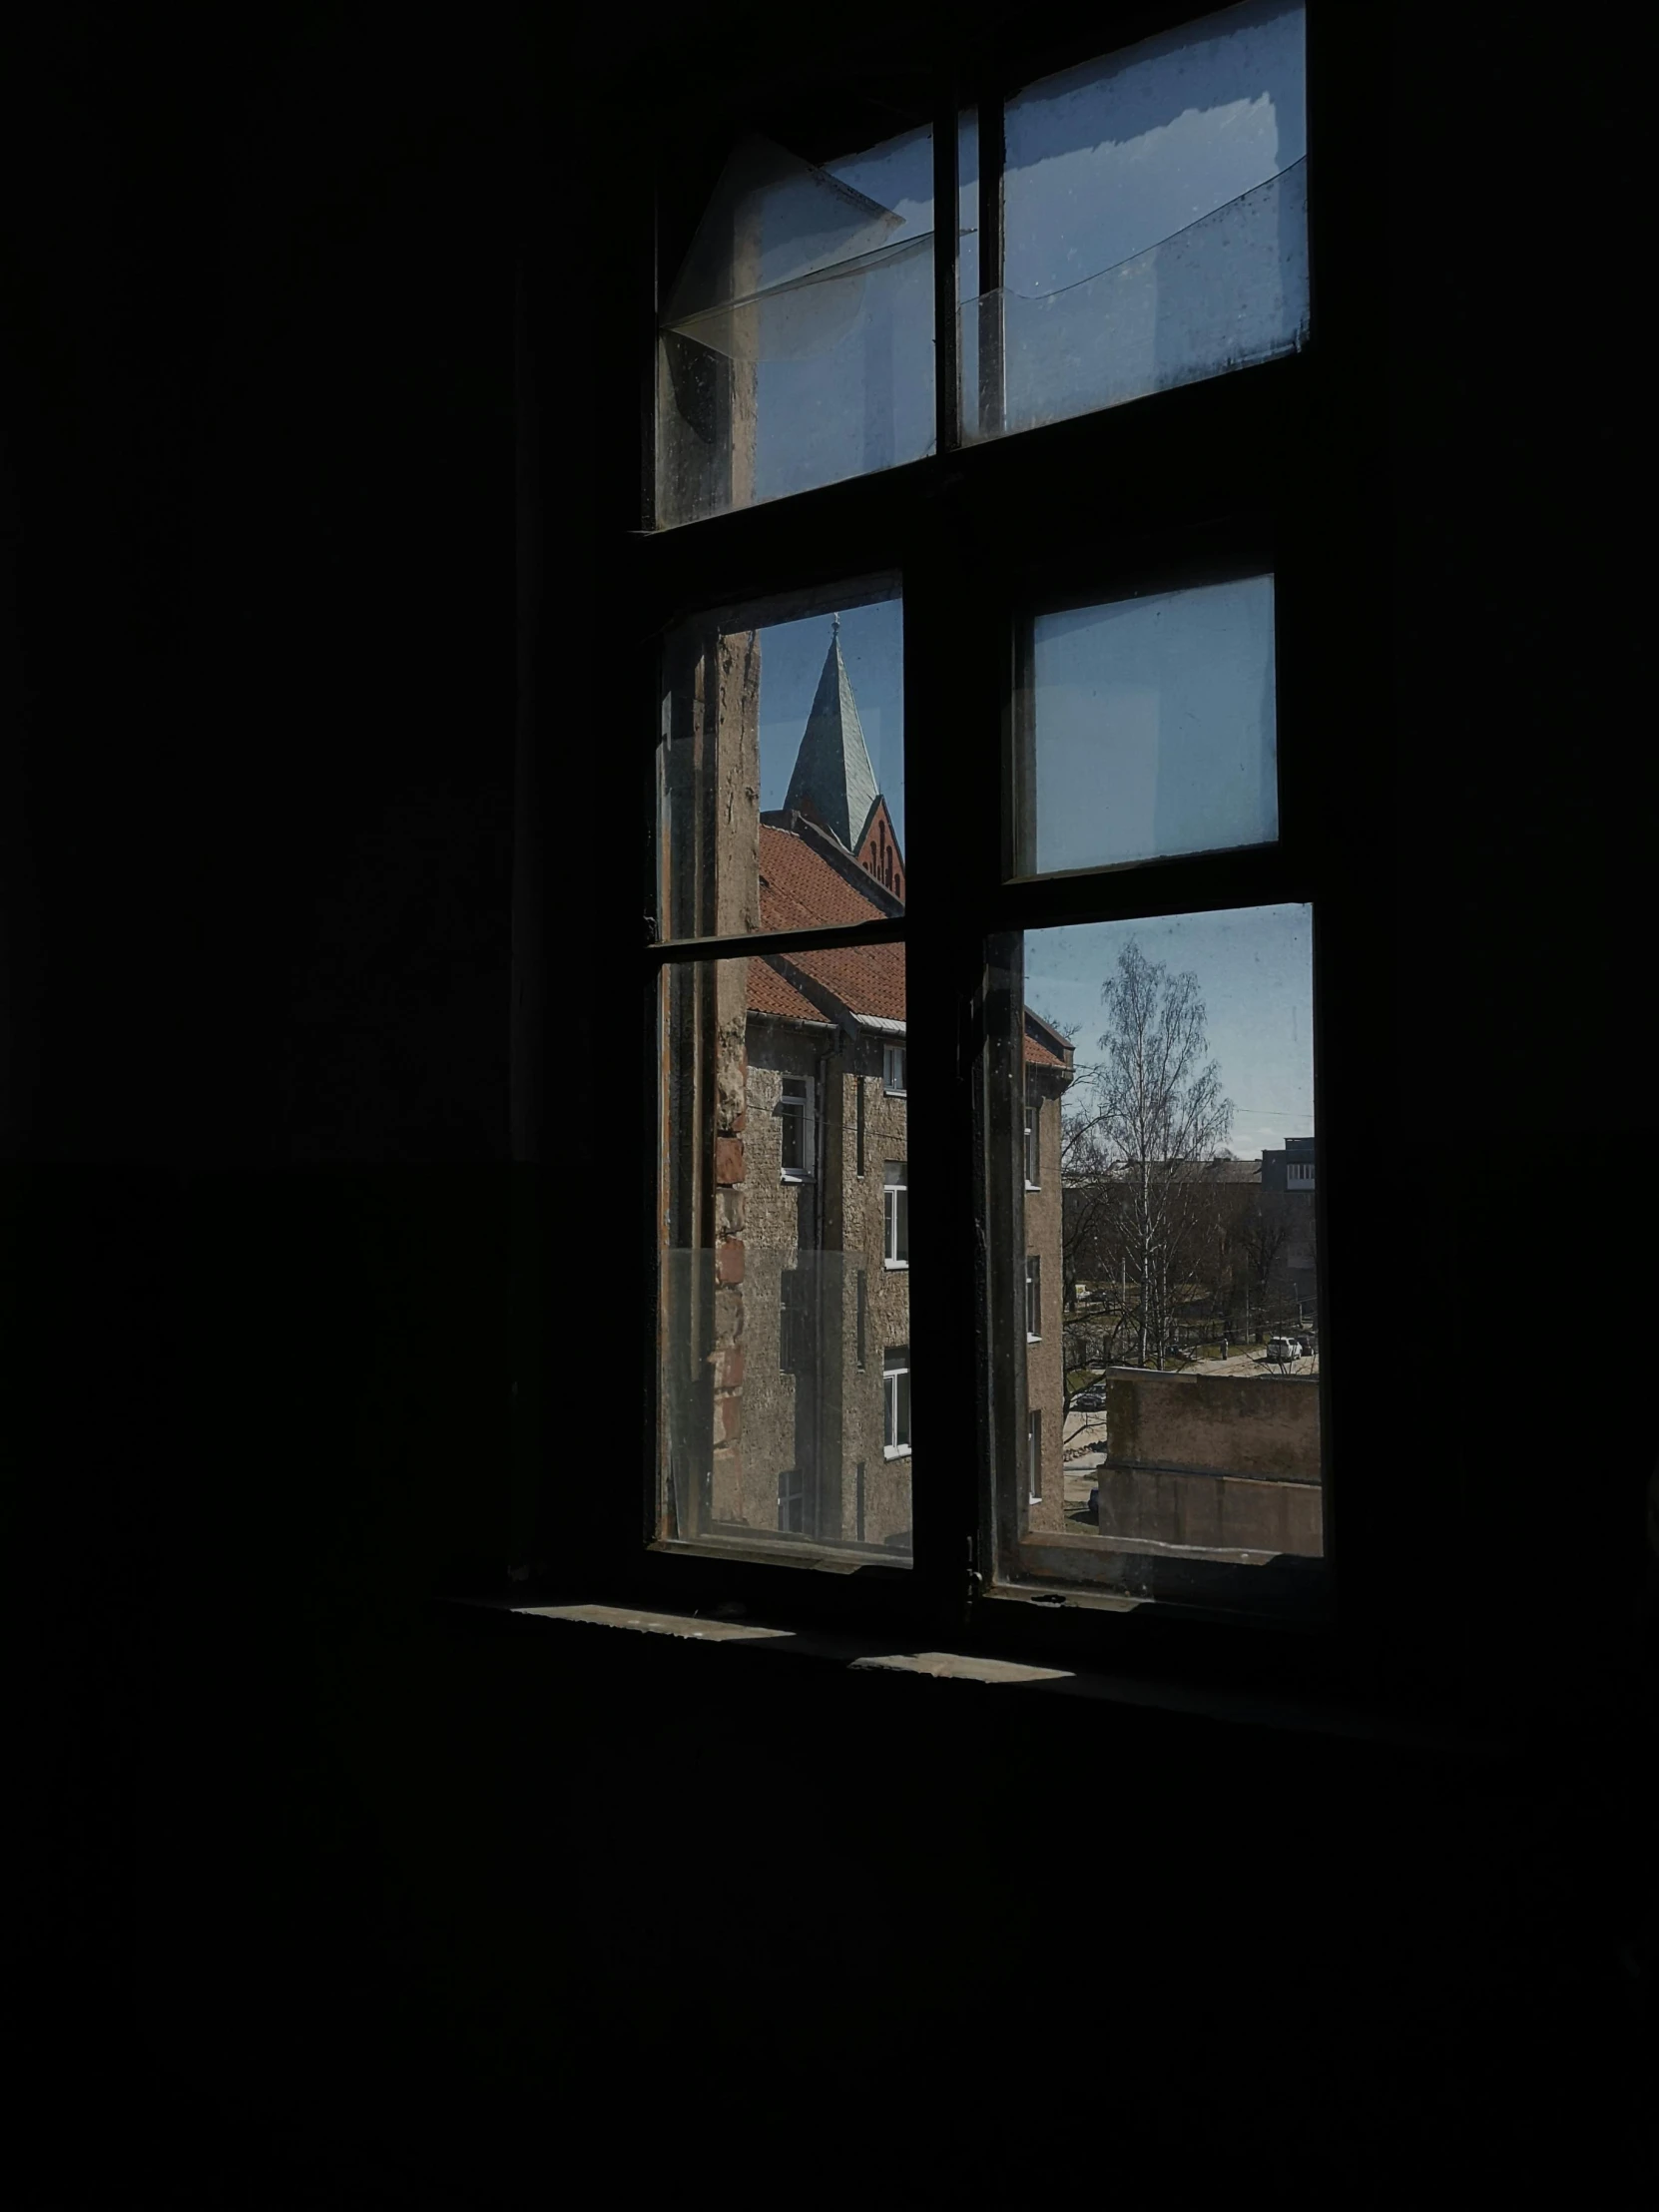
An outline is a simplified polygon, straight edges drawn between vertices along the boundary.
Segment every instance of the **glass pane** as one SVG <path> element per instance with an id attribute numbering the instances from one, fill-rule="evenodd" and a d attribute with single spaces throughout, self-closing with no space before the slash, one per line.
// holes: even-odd
<path id="1" fill-rule="evenodd" d="M 1024 1013 L 1019 1035 L 997 1046 L 990 1119 L 1000 1176 L 992 1197 L 1008 1262 L 995 1323 L 1000 1572 L 1086 1584 L 1141 1598 L 1199 1586 L 1227 1603 L 1280 1602 L 1306 1583 L 1323 1551 L 1310 908 L 1290 905 L 1027 932 L 994 948 L 993 966 Z M 1025 1111 L 1060 1172 L 1039 1189 L 1021 1188 Z M 1063 1444 L 1040 1488 L 1029 1467 L 1034 1433 Z"/>
<path id="2" fill-rule="evenodd" d="M 979 360 L 979 406 L 964 405 L 964 435 L 984 437 L 1075 415 L 1249 364 L 1300 346 L 1308 330 L 1304 8 L 1272 1 L 1232 9 L 1025 88 L 1006 107 L 1003 286 L 961 306 L 962 357 Z"/>
<path id="3" fill-rule="evenodd" d="M 658 769 L 655 907 L 660 938 L 729 935 L 892 919 L 904 909 L 902 610 L 891 579 L 875 579 L 813 595 L 713 613 L 682 626 L 665 641 Z"/>
<path id="4" fill-rule="evenodd" d="M 903 947 L 891 944 L 777 959 L 739 957 L 674 965 L 661 977 L 663 1174 L 660 1337 L 660 1532 L 664 1537 L 860 1549 L 875 1557 L 908 1560 L 911 1533 L 906 1099 L 885 1089 L 882 1051 L 905 1027 Z M 855 1139 L 861 1109 L 866 1141 L 862 1168 Z"/>
<path id="5" fill-rule="evenodd" d="M 657 393 L 657 520 L 670 526 L 920 458 L 933 446 L 931 132 L 920 128 L 820 168 L 761 137 L 746 138 L 733 152 L 679 272 L 668 286 L 660 327 Z"/>
<path id="6" fill-rule="evenodd" d="M 1273 583 L 1268 575 L 1035 616 L 1024 642 L 1016 741 L 1019 751 L 1017 872 L 1029 875 L 1273 841 L 1278 831 Z"/>

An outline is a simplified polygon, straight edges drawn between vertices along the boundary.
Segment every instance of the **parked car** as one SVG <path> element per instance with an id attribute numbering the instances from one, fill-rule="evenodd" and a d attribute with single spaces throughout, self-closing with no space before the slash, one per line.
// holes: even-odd
<path id="1" fill-rule="evenodd" d="M 1269 1341 L 1266 1358 L 1273 1363 L 1288 1364 L 1303 1356 L 1306 1350 L 1306 1341 L 1302 1338 L 1280 1336 Z"/>
<path id="2" fill-rule="evenodd" d="M 1101 1382 L 1084 1386 L 1072 1399 L 1072 1410 L 1099 1411 L 1105 1409 L 1107 1402 L 1106 1385 Z"/>

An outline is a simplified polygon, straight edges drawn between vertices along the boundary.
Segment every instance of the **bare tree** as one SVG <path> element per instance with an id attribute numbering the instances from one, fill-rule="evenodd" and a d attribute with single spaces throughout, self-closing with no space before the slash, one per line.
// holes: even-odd
<path id="1" fill-rule="evenodd" d="M 1277 1211 L 1271 1212 L 1259 1207 L 1239 1224 L 1235 1239 L 1244 1259 L 1246 1307 L 1245 1318 L 1247 1335 L 1251 1325 L 1250 1305 L 1253 1293 L 1257 1314 L 1265 1327 L 1268 1322 L 1272 1279 L 1278 1257 L 1290 1235 L 1289 1224 Z"/>
<path id="2" fill-rule="evenodd" d="M 1107 1020 L 1100 1042 L 1103 1063 L 1088 1073 L 1088 1110 L 1075 1116 L 1074 1156 L 1087 1166 L 1088 1199 L 1078 1212 L 1098 1208 L 1101 1226 L 1140 1293 L 1136 1331 L 1141 1365 L 1146 1364 L 1150 1339 L 1161 1363 L 1188 1248 L 1202 1220 L 1203 1172 L 1231 1131 L 1234 1104 L 1222 1092 L 1219 1064 L 1208 1057 L 1207 1016 L 1196 973 L 1172 974 L 1165 964 L 1149 960 L 1132 938 L 1101 989 Z"/>

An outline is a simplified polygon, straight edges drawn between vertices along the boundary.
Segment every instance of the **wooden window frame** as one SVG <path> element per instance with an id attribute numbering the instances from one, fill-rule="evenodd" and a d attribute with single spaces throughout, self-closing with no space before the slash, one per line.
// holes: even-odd
<path id="1" fill-rule="evenodd" d="M 599 746 L 581 773 L 599 819 L 646 820 L 658 717 L 655 641 L 688 614 L 885 571 L 901 577 L 905 636 L 906 905 L 902 920 L 794 942 L 903 941 L 910 974 L 905 1080 L 923 1101 L 935 1156 L 912 1201 L 911 1361 L 927 1377 L 961 1376 L 970 1347 L 990 1373 L 987 1319 L 1024 1247 L 982 1235 L 993 1189 L 1023 1190 L 1018 1084 L 1000 1128 L 984 1076 L 1010 1012 L 987 996 L 988 948 L 1029 927 L 1297 901 L 1314 906 L 1321 1168 L 1317 1188 L 1330 1608 L 1319 1617 L 1247 1624 L 1195 1582 L 1126 1613 L 995 1584 L 993 1467 L 1018 1464 L 1018 1404 L 976 1410 L 973 1390 L 925 1392 L 929 1469 L 908 1566 L 870 1562 L 827 1574 L 656 1536 L 656 1420 L 642 1422 L 640 1481 L 555 1488 L 550 1510 L 573 1588 L 689 1609 L 732 1597 L 778 1620 L 948 1634 L 959 1647 L 1103 1666 L 1368 1682 L 1382 1661 L 1387 1578 L 1384 1509 L 1360 1430 L 1350 1438 L 1334 1418 L 1332 1382 L 1377 1301 L 1348 1257 L 1365 1239 L 1364 1197 L 1347 1166 L 1370 1143 L 1375 1061 L 1362 1013 L 1377 958 L 1366 905 L 1386 892 L 1367 839 L 1380 803 L 1386 695 L 1353 674 L 1383 663 L 1390 645 L 1383 279 L 1385 91 L 1364 32 L 1335 0 L 1307 0 L 1312 339 L 1301 352 L 1092 414 L 965 448 L 953 444 L 954 322 L 938 324 L 941 450 L 916 463 L 659 533 L 650 518 L 657 190 L 685 193 L 690 143 L 715 167 L 717 142 L 756 120 L 758 92 L 832 105 L 841 58 L 822 49 L 736 73 L 695 119 L 676 112 L 673 62 L 664 48 L 657 96 L 641 99 L 637 77 L 605 119 L 621 174 L 618 239 L 595 302 L 590 453 L 600 534 L 589 585 L 594 653 L 622 743 Z M 1024 612 L 1062 595 L 1197 580 L 1266 563 L 1277 588 L 1280 835 L 1274 846 L 1040 881 L 1007 881 L 1006 815 L 984 801 L 1009 789 L 1016 630 Z M 1213 12 L 1197 7 L 1030 10 L 1034 24 L 960 33 L 896 18 L 893 44 L 928 61 L 937 206 L 955 199 L 955 116 L 979 106 L 982 175 L 994 173 L 994 104 L 1030 78 Z M 667 962 L 711 955 L 710 945 L 640 946 L 626 870 L 596 933 L 611 1000 L 639 1006 L 642 1082 L 622 1099 L 616 1141 L 623 1159 L 655 1157 L 656 976 Z M 617 1315 L 637 1314 L 642 1399 L 655 1405 L 656 1191 L 642 1186 L 637 1234 L 610 1239 L 596 1260 L 593 1296 Z M 988 186 L 980 244 L 994 267 L 997 208 Z M 954 291 L 954 256 L 937 256 L 937 296 Z M 1342 745 L 1325 735 L 1340 700 Z"/>

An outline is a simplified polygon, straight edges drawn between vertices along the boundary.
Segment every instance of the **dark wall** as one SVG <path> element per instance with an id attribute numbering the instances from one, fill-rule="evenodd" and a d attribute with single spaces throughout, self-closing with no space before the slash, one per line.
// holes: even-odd
<path id="1" fill-rule="evenodd" d="M 1640 1368 L 1652 1177 L 1584 1182 L 1581 1162 L 1642 1154 L 1640 844 L 1651 817 L 1625 688 L 1634 590 L 1612 534 L 1629 461 L 1617 398 L 1623 282 L 1582 149 L 1618 154 L 1620 110 L 1594 59 L 1467 17 L 1394 55 L 1394 393 L 1396 644 L 1396 753 L 1378 768 L 1398 898 L 1377 921 L 1379 1063 L 1403 1140 L 1377 1165 L 1406 1213 L 1432 1175 L 1453 1355 L 1423 1383 L 1445 1438 L 1420 1477 L 1470 1501 L 1474 1556 L 1429 1555 L 1400 1510 L 1401 1612 L 1442 1597 L 1456 1662 L 1527 1747 L 1498 1771 L 1210 1723 L 560 1629 L 457 1624 L 425 1602 L 528 1548 L 541 1323 L 528 1285 L 569 1289 L 570 1177 L 542 1212 L 533 1154 L 585 1163 L 588 1123 L 556 1099 L 538 1138 L 526 1030 L 541 932 L 513 898 L 514 819 L 544 833 L 553 931 L 592 913 L 584 840 L 559 840 L 602 699 L 568 640 L 517 661 L 513 267 L 527 173 L 572 279 L 568 315 L 538 324 L 544 592 L 581 632 L 592 500 L 583 450 L 582 275 L 608 236 L 603 148 L 554 137 L 518 169 L 512 133 L 535 79 L 473 27 L 295 7 L 170 36 L 119 11 L 60 6 L 5 63 L 7 323 L 0 491 L 1 1303 L 11 1742 L 7 2066 L 34 2124 L 29 2202 L 86 2202 L 94 2164 L 230 2201 L 484 2201 L 512 2169 L 757 2177 L 756 2158 L 912 2160 L 918 2186 L 1002 2172 L 1019 2191 L 1228 2161 L 1336 2173 L 1354 2198 L 1374 2171 L 1605 2169 L 1633 2144 L 1652 1839 L 1640 1807 L 1652 1740 L 1635 1670 L 1643 1485 L 1655 1443 Z M 1464 1352 L 1541 1235 L 1605 1389 L 1552 1399 L 1550 1371 Z M 602 1342 L 547 1392 L 546 1451 L 581 1450 L 556 1408 L 626 1391 Z M 554 1026 L 584 1060 L 593 1012 L 555 960 Z M 515 670 L 536 705 L 541 789 L 519 778 Z M 542 114 L 558 116 L 593 56 L 559 58 Z"/>

